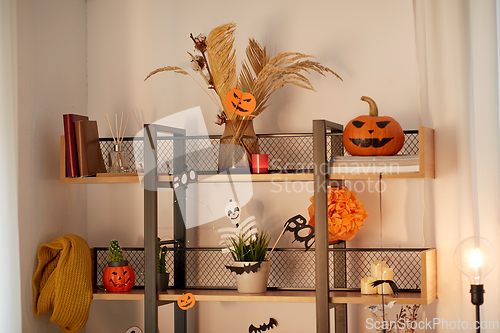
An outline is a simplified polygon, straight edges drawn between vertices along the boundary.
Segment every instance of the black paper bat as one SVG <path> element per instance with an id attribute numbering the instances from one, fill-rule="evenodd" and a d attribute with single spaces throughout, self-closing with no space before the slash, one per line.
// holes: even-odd
<path id="1" fill-rule="evenodd" d="M 395 281 L 389 280 L 377 280 L 373 282 L 372 281 L 371 286 L 374 287 L 384 284 L 382 283 L 388 283 L 390 286 L 395 296 L 397 296 L 399 291 L 398 287 L 397 286 L 394 282 Z"/>
<path id="2" fill-rule="evenodd" d="M 226 265 L 225 267 L 231 271 L 231 272 L 235 272 L 238 275 L 240 275 L 244 273 L 245 272 L 247 273 L 252 272 L 256 273 L 259 267 L 260 269 L 261 264 L 262 263 L 258 262 L 252 265 L 245 265 L 242 267 L 230 266 Z"/>
<path id="3" fill-rule="evenodd" d="M 289 219 L 285 224 L 286 226 L 286 230 L 294 233 L 295 240 L 293 242 L 297 241 L 304 242 L 305 247 L 306 251 L 314 244 L 315 230 L 311 225 L 306 225 L 306 219 L 301 215 L 299 214 Z M 309 233 L 305 236 L 300 236 L 298 233 L 304 229 L 309 230 Z"/>
<path id="4" fill-rule="evenodd" d="M 278 322 L 274 318 L 270 318 L 269 323 L 267 324 L 260 325 L 258 328 L 253 325 L 253 324 L 249 326 L 249 333 L 255 333 L 262 332 L 268 330 L 270 330 L 275 327 L 273 326 L 278 326 Z"/>

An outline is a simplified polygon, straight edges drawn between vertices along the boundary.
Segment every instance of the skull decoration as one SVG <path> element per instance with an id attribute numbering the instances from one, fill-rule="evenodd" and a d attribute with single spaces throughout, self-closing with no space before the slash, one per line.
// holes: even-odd
<path id="1" fill-rule="evenodd" d="M 229 219 L 230 219 L 231 223 L 237 226 L 237 228 L 240 220 L 240 208 L 238 202 L 234 201 L 235 200 L 230 199 L 228 204 L 226 205 L 225 210 Z"/>

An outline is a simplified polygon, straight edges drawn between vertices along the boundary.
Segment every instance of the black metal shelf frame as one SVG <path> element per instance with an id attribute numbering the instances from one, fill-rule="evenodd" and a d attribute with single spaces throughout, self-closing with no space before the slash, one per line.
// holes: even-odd
<path id="1" fill-rule="evenodd" d="M 345 249 L 345 242 L 335 245 L 333 253 L 328 246 L 327 209 L 327 172 L 320 167 L 327 165 L 331 155 L 346 155 L 342 145 L 341 135 L 344 126 L 324 120 L 313 120 L 313 134 L 288 135 L 308 141 L 306 145 L 297 147 L 294 143 L 283 144 L 285 135 L 259 135 L 259 142 L 261 153 L 269 153 L 271 160 L 281 161 L 270 166 L 270 171 L 297 172 L 295 165 L 301 165 L 300 171 L 310 172 L 312 166 L 313 172 L 316 219 L 316 244 L 314 254 L 315 270 L 316 312 L 316 333 L 330 333 L 330 308 L 335 306 L 335 333 L 347 333 L 347 304 L 329 304 L 330 277 L 333 281 L 333 288 L 348 289 L 348 257 L 349 249 Z M 158 214 L 158 198 L 157 189 L 162 188 L 171 188 L 171 183 L 158 181 L 158 172 L 172 174 L 192 168 L 199 173 L 217 173 L 217 141 L 219 137 L 209 137 L 209 144 L 201 148 L 195 148 L 196 154 L 185 153 L 193 150 L 190 141 L 205 140 L 186 136 L 184 130 L 158 125 L 145 125 L 145 134 L 142 143 L 145 175 L 143 180 L 144 192 L 144 242 L 145 272 L 156 272 L 156 257 Z M 181 212 L 184 208 L 185 200 L 177 200 L 185 196 L 185 190 L 178 188 L 174 194 L 174 239 L 178 241 L 173 248 L 174 288 L 183 288 L 187 285 L 186 276 L 186 263 L 192 250 L 184 248 L 186 231 Z M 156 274 L 144 274 L 145 297 L 144 301 L 145 315 L 145 333 L 156 333 L 158 326 L 158 293 L 156 287 Z M 418 155 L 418 131 L 407 131 L 407 140 L 401 154 Z M 174 306 L 174 328 L 176 333 L 187 332 L 187 313 Z M 134 150 L 133 144 L 141 144 L 141 141 L 126 140 L 125 149 Z M 168 138 L 158 137 L 158 133 L 169 133 L 174 136 Z M 303 160 L 297 159 L 296 152 L 305 153 Z M 330 275 L 329 264 L 334 267 L 333 277 Z M 204 156 L 208 156 L 208 168 Z M 275 155 L 281 153 L 285 153 L 293 155 Z M 107 141 L 101 140 L 101 147 Z M 141 159 L 140 153 L 134 159 Z M 103 152 L 110 150 L 102 147 Z M 279 144 L 272 140 L 281 140 Z M 131 168 L 130 172 L 137 171 Z"/>
<path id="2" fill-rule="evenodd" d="M 142 183 L 144 190 L 144 246 L 145 272 L 157 272 L 158 220 L 158 188 L 172 188 L 171 182 L 162 182 L 158 180 L 158 133 L 165 133 L 172 134 L 174 138 L 185 137 L 186 130 L 153 124 L 145 125 L 143 142 L 144 152 L 144 167 L 145 173 Z M 145 333 L 156 333 L 158 329 L 158 305 L 157 274 L 144 274 L 144 311 Z M 181 188 L 174 192 L 173 236 L 176 241 L 174 249 L 181 248 L 185 241 L 186 231 L 181 212 L 185 201 L 176 197 L 185 197 L 185 190 Z M 184 286 L 184 277 L 181 270 L 185 265 L 183 252 L 177 251 L 174 256 L 174 279 L 177 286 Z M 185 168 L 185 140 L 176 140 L 173 149 L 174 156 L 180 156 L 173 161 L 174 168 L 178 169 Z M 174 306 L 174 318 L 175 332 L 186 332 L 187 324 L 186 312 Z"/>

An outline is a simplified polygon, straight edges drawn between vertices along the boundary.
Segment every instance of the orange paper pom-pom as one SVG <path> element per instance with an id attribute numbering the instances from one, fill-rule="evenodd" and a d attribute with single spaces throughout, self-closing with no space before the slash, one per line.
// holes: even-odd
<path id="1" fill-rule="evenodd" d="M 363 203 L 357 198 L 355 193 L 348 190 L 346 187 L 334 188 L 328 187 L 328 209 L 327 207 L 328 218 L 329 243 L 340 241 L 349 241 L 353 239 L 356 234 L 364 224 L 364 219 L 369 215 L 363 207 Z M 312 204 L 308 207 L 308 211 L 310 218 L 308 224 L 314 227 L 315 225 L 314 210 L 314 195 L 310 199 Z"/>

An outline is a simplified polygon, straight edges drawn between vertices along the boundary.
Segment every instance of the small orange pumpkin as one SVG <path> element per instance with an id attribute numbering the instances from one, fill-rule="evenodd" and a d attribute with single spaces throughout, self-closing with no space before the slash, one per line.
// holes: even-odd
<path id="1" fill-rule="evenodd" d="M 182 295 L 178 298 L 177 303 L 180 309 L 185 310 L 186 310 L 193 307 L 196 301 L 194 295 L 191 293 L 187 293 Z"/>
<path id="2" fill-rule="evenodd" d="M 103 274 L 103 284 L 107 291 L 114 292 L 123 292 L 130 291 L 134 285 L 135 279 L 135 274 L 133 268 L 129 265 L 127 261 L 114 262 L 116 263 L 120 263 L 115 266 L 108 266 L 104 269 Z"/>
<path id="3" fill-rule="evenodd" d="M 246 116 L 251 114 L 255 110 L 256 106 L 256 100 L 254 96 L 250 93 L 244 92 L 238 89 L 232 89 L 226 94 L 225 103 L 228 111 L 233 112 L 241 116 Z"/>
<path id="4" fill-rule="evenodd" d="M 347 124 L 343 133 L 343 144 L 346 150 L 353 156 L 386 156 L 395 155 L 403 147 L 404 141 L 404 133 L 400 124 L 394 118 L 387 116 L 378 116 L 378 109 L 376 103 L 370 97 L 362 96 L 361 100 L 367 102 L 370 106 L 369 115 L 365 115 L 359 116 L 352 120 Z"/>

